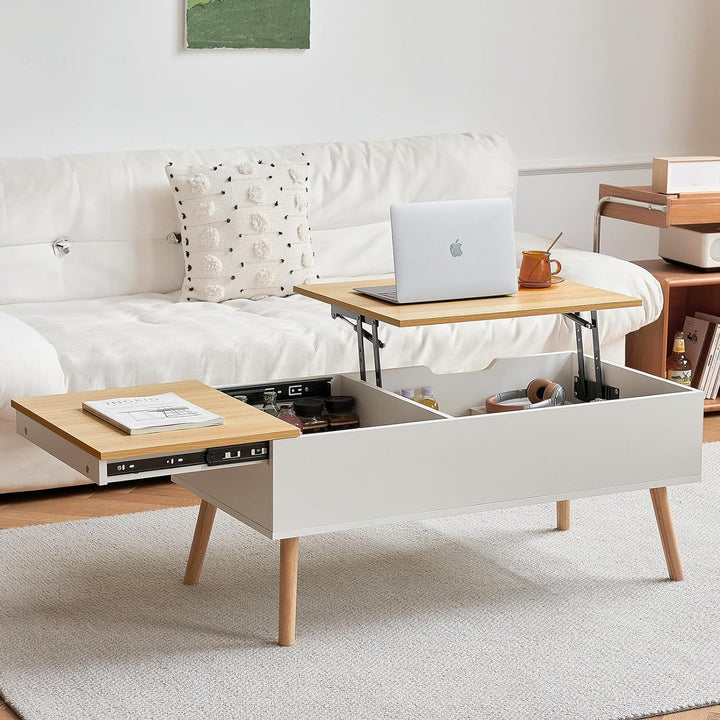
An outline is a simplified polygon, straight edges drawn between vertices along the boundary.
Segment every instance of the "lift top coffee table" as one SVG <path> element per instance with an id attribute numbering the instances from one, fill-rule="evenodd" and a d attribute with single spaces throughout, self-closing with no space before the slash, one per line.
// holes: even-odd
<path id="1" fill-rule="evenodd" d="M 554 501 L 649 488 L 670 578 L 682 580 L 682 570 L 665 487 L 700 480 L 703 396 L 699 391 L 601 360 L 598 346 L 594 359 L 572 351 L 498 360 L 482 371 L 434 376 L 427 368 L 386 369 L 382 379 L 387 388 L 433 383 L 441 411 L 421 405 L 363 380 L 359 373 L 269 382 L 261 385 L 214 389 L 195 381 L 13 400 L 19 433 L 100 484 L 126 479 L 172 474 L 173 480 L 201 497 L 201 503 L 185 575 L 188 585 L 198 581 L 217 507 L 271 539 L 280 541 L 279 644 L 294 643 L 299 536 Z M 129 436 L 81 410 L 82 400 L 150 394 L 168 390 L 227 418 L 223 426 Z M 419 322 L 445 322 L 555 312 L 571 314 L 639 304 L 640 300 L 564 282 L 551 290 L 485 301 L 465 301 L 450 308 L 415 306 Z M 298 429 L 234 399 L 232 394 L 262 395 L 263 388 L 271 386 L 289 398 L 305 395 L 353 395 L 362 424 L 358 429 L 299 436 Z M 563 385 L 572 401 L 563 406 L 488 415 L 468 415 L 468 408 L 501 389 L 523 387 L 533 377 L 548 377 Z M 413 307 L 389 308 L 383 304 L 383 314 L 357 304 L 358 314 L 390 322 L 392 312 L 411 313 Z M 536 460 L 551 448 L 554 456 L 551 472 L 538 472 Z M 352 289 L 327 286 L 323 289 L 334 304 Z M 601 372 L 602 382 L 586 380 L 583 388 L 579 378 L 594 367 Z M 673 442 L 658 442 L 667 436 L 666 417 L 674 417 Z M 610 401 L 584 402 L 581 396 L 617 398 Z M 560 530 L 569 528 L 568 516 L 558 516 Z M 523 438 L 523 453 L 514 452 L 517 438 Z M 597 317 L 588 323 L 597 341 Z M 557 438 L 563 438 L 562 452 L 557 453 Z M 365 329 L 360 322 L 358 336 L 364 338 Z"/>
<path id="2" fill-rule="evenodd" d="M 557 314 L 562 314 L 575 323 L 578 359 L 584 356 L 582 328 L 592 330 L 595 381 L 586 381 L 584 362 L 579 362 L 579 377 L 575 389 L 575 397 L 582 400 L 598 398 L 612 399 L 618 396 L 611 390 L 603 387 L 597 311 L 638 306 L 643 303 L 640 299 L 569 281 L 553 285 L 544 289 L 520 289 L 512 295 L 486 298 L 398 305 L 384 302 L 357 292 L 354 288 L 359 285 L 368 286 L 387 285 L 393 279 L 381 279 L 293 286 L 295 292 L 330 305 L 332 317 L 344 319 L 354 326 L 357 336 L 360 377 L 366 380 L 365 339 L 370 340 L 373 349 L 376 386 L 382 386 L 380 351 L 382 344 L 378 336 L 378 323 L 383 322 L 399 327 L 405 327 Z M 580 316 L 583 311 L 590 311 L 590 321 Z"/>

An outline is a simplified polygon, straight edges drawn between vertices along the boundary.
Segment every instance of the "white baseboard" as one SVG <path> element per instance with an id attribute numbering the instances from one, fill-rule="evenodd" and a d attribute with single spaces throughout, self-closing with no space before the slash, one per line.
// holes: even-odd
<path id="1" fill-rule="evenodd" d="M 625 162 L 602 163 L 598 162 L 583 164 L 550 164 L 542 166 L 532 166 L 519 169 L 519 176 L 557 175 L 555 174 L 590 173 L 621 172 L 639 170 L 651 170 L 653 164 L 649 161 L 629 161 Z"/>

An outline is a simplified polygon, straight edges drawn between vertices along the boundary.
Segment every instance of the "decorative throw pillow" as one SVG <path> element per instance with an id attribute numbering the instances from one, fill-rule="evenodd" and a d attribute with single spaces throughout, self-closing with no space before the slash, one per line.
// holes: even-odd
<path id="1" fill-rule="evenodd" d="M 271 295 L 283 297 L 292 293 L 292 286 L 312 282 L 318 277 L 313 271 L 314 261 L 308 218 L 308 163 L 304 157 L 297 163 L 272 162 L 260 160 L 248 161 L 236 165 L 190 166 L 181 168 L 169 163 L 166 172 L 177 206 L 186 271 L 180 298 L 215 302 L 238 298 L 260 299 Z"/>

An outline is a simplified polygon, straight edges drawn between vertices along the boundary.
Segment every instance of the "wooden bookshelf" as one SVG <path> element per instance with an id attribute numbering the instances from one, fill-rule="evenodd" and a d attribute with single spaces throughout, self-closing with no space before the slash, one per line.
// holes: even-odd
<path id="1" fill-rule="evenodd" d="M 666 358 L 671 349 L 674 332 L 683 328 L 685 316 L 699 311 L 720 315 L 720 272 L 708 271 L 675 265 L 658 258 L 635 262 L 650 271 L 660 282 L 664 297 L 664 308 L 661 316 L 655 322 L 628 335 L 626 346 L 626 364 L 631 367 L 664 377 Z M 720 222 L 720 193 L 687 193 L 665 194 L 653 191 L 651 186 L 619 186 L 600 183 L 598 196 L 601 201 L 598 212 L 600 217 L 609 217 L 659 228 L 682 225 L 698 225 Z M 705 400 L 705 412 L 720 412 L 720 399 Z M 614 198 L 653 205 L 649 207 L 625 204 L 605 198 Z M 596 220 L 596 249 L 599 249 L 599 216 Z"/>
<path id="2" fill-rule="evenodd" d="M 664 377 L 666 359 L 671 350 L 674 332 L 683 328 L 685 317 L 698 311 L 720 315 L 720 272 L 705 272 L 668 263 L 661 259 L 635 261 L 635 263 L 653 274 L 661 284 L 664 302 L 663 312 L 657 320 L 628 335 L 626 343 L 626 366 Z M 705 400 L 705 412 L 720 412 L 720 398 Z"/>

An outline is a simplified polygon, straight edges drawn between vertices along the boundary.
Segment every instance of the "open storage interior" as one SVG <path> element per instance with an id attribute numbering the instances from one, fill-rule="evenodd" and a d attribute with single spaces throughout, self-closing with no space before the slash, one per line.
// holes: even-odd
<path id="1" fill-rule="evenodd" d="M 337 375 L 308 378 L 300 378 L 249 386 L 232 386 L 219 389 L 234 397 L 242 395 L 248 398 L 248 403 L 261 408 L 263 393 L 267 390 L 275 390 L 279 403 L 301 398 L 324 398 L 328 396 L 346 395 L 355 398 L 355 411 L 360 419 L 360 428 L 377 427 L 436 419 L 445 417 L 430 408 L 389 393 L 378 392 L 378 388 L 360 380 L 358 376 Z"/>
<path id="2" fill-rule="evenodd" d="M 403 387 L 419 388 L 424 385 L 432 386 L 441 415 L 458 418 L 471 415 L 471 408 L 483 407 L 487 397 L 500 392 L 525 389 L 535 378 L 545 378 L 563 386 L 566 392 L 566 405 L 585 404 L 574 398 L 574 389 L 577 376 L 577 353 L 559 352 L 528 357 L 499 358 L 495 360 L 485 369 L 473 372 L 437 374 L 422 366 L 383 370 L 384 390 L 397 395 Z M 636 398 L 688 392 L 688 389 L 657 377 L 630 370 L 623 366 L 602 362 L 604 384 L 620 389 L 620 399 Z M 593 358 L 585 356 L 585 373 L 587 378 L 594 378 Z M 358 379 L 359 375 L 355 374 L 348 377 Z"/>
<path id="3" fill-rule="evenodd" d="M 362 382 L 357 374 L 331 377 L 330 392 L 355 396 L 361 428 L 272 441 L 269 463 L 251 468 L 230 468 L 180 476 L 175 480 L 272 538 L 292 537 L 391 522 L 660 486 L 699 480 L 702 427 L 702 398 L 699 392 L 644 373 L 608 363 L 602 363 L 605 382 L 619 389 L 620 399 L 583 403 L 572 398 L 577 369 L 577 353 L 564 352 L 519 358 L 501 358 L 479 372 L 437 375 L 422 367 L 385 370 L 385 389 Z M 496 392 L 522 388 L 539 376 L 564 385 L 569 399 L 565 406 L 471 416 L 468 410 Z M 440 412 L 397 395 L 402 387 L 433 385 Z M 673 419 L 672 443 L 661 442 L 668 434 L 668 417 Z M 593 378 L 593 358 L 585 357 L 586 375 Z"/>

